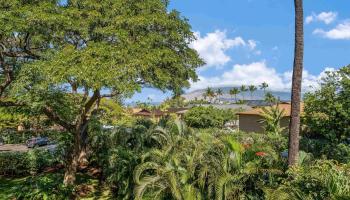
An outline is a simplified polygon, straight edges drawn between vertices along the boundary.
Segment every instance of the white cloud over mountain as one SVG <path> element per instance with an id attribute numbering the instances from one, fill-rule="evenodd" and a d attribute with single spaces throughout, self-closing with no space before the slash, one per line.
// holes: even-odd
<path id="1" fill-rule="evenodd" d="M 327 31 L 326 31 L 322 29 L 317 29 L 313 31 L 313 34 L 320 35 L 323 37 L 330 39 L 336 40 L 347 39 L 345 40 L 350 40 L 350 20 L 348 20 L 344 22 L 339 24 L 334 28 Z"/>
<path id="2" fill-rule="evenodd" d="M 209 77 L 199 76 L 199 81 L 192 84 L 190 90 L 202 89 L 208 87 L 217 87 L 249 85 L 254 85 L 258 86 L 263 82 L 267 82 L 269 85 L 269 89 L 273 91 L 287 91 L 291 89 L 292 72 L 288 71 L 283 73 L 279 73 L 273 68 L 268 66 L 264 60 L 259 62 L 255 62 L 248 64 L 237 64 L 233 66 L 231 70 L 224 72 L 221 76 Z M 325 71 L 333 71 L 333 68 L 327 68 L 318 75 L 311 75 L 308 71 L 304 70 L 303 75 L 303 91 L 310 91 L 319 86 L 319 82 L 321 78 L 325 76 Z"/>
<path id="3" fill-rule="evenodd" d="M 326 24 L 329 24 L 336 20 L 338 14 L 335 12 L 322 12 L 318 14 L 313 13 L 312 15 L 306 17 L 305 22 L 307 24 L 309 24 L 313 22 L 322 22 Z"/>
<path id="4" fill-rule="evenodd" d="M 199 53 L 200 57 L 204 59 L 206 63 L 206 66 L 204 66 L 204 69 L 211 67 L 219 67 L 224 65 L 228 63 L 232 58 L 226 53 L 227 50 L 240 47 L 244 47 L 250 49 L 248 50 L 253 51 L 256 49 L 257 43 L 255 40 L 249 40 L 245 41 L 242 37 L 238 36 L 239 37 L 230 38 L 227 36 L 226 31 L 217 30 L 213 32 L 209 33 L 208 32 L 205 36 L 201 36 L 200 32 L 195 32 L 195 36 L 198 37 L 196 41 L 192 42 L 190 46 L 195 49 Z"/>

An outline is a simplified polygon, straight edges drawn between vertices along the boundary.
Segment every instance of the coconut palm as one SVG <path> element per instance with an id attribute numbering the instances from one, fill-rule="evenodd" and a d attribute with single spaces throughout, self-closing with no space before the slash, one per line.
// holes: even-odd
<path id="1" fill-rule="evenodd" d="M 232 88 L 231 90 L 230 88 L 229 94 L 231 95 L 231 99 L 233 95 L 235 98 L 235 102 L 237 102 L 237 96 L 240 92 L 241 91 L 237 88 Z"/>
<path id="2" fill-rule="evenodd" d="M 220 88 L 216 90 L 216 95 L 220 101 L 220 96 L 224 95 L 223 94 L 223 90 Z"/>
<path id="3" fill-rule="evenodd" d="M 272 105 L 278 102 L 278 99 L 270 92 L 268 92 L 266 93 L 264 98 L 265 102 L 270 103 L 268 104 Z"/>
<path id="4" fill-rule="evenodd" d="M 208 87 L 205 91 L 204 95 L 205 93 L 205 97 L 206 95 L 209 99 L 211 103 L 213 101 L 211 100 L 215 97 L 215 93 L 212 88 Z"/>
<path id="5" fill-rule="evenodd" d="M 243 84 L 240 88 L 240 92 L 242 93 L 243 102 L 245 100 L 244 95 L 244 93 L 248 91 L 248 88 L 244 85 Z"/>
<path id="6" fill-rule="evenodd" d="M 257 87 L 253 85 L 249 85 L 251 86 L 248 86 L 248 89 L 250 93 L 251 100 L 253 100 L 253 94 L 257 89 Z"/>
<path id="7" fill-rule="evenodd" d="M 303 63 L 304 40 L 303 25 L 303 0 L 294 0 L 295 10 L 295 40 L 294 61 L 292 81 L 291 109 L 291 116 L 289 134 L 289 146 L 288 165 L 293 166 L 297 164 L 299 148 L 299 143 L 300 121 L 300 112 L 301 90 L 302 79 Z"/>
<path id="8" fill-rule="evenodd" d="M 263 82 L 260 86 L 259 84 L 259 88 L 263 90 L 264 92 L 264 96 L 266 93 L 266 89 L 270 86 L 265 82 Z"/>

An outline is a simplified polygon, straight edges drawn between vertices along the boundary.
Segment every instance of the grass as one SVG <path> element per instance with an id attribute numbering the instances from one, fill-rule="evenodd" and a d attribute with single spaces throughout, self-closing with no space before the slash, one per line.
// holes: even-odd
<path id="1" fill-rule="evenodd" d="M 15 178 L 0 177 L 0 200 L 8 200 L 15 199 L 17 195 L 21 192 L 25 194 L 31 193 L 34 194 L 48 194 L 54 191 L 57 195 L 61 195 L 61 200 L 63 191 L 61 192 L 62 187 L 63 173 L 62 171 L 52 173 L 46 173 L 40 174 L 36 176 L 29 176 L 25 177 Z M 81 200 L 107 200 L 112 199 L 111 194 L 108 188 L 100 184 L 98 180 L 95 178 L 86 174 L 78 173 L 77 178 L 75 189 L 74 187 L 75 195 Z M 51 199 L 49 195 L 49 199 Z"/>
<path id="2" fill-rule="evenodd" d="M 0 176 L 0 198 L 1 200 L 10 199 L 14 199 L 15 196 L 14 196 L 18 191 L 20 188 L 20 186 L 24 185 L 26 181 L 26 178 L 15 178 L 11 179 L 9 178 L 5 178 Z"/>

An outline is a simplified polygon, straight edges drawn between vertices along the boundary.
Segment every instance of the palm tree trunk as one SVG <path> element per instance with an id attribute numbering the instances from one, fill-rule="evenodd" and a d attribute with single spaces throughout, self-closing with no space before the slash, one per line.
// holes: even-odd
<path id="1" fill-rule="evenodd" d="M 294 0 L 295 8 L 295 45 L 293 73 L 292 82 L 291 109 L 291 115 L 289 131 L 289 144 L 288 165 L 293 166 L 297 164 L 298 155 L 299 149 L 299 143 L 300 121 L 300 112 L 301 90 L 302 79 L 303 63 L 304 40 L 303 31 L 303 0 Z"/>

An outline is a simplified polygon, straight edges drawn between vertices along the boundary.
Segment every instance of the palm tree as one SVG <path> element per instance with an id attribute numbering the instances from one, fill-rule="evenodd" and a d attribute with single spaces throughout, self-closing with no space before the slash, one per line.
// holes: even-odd
<path id="1" fill-rule="evenodd" d="M 259 84 L 259 88 L 263 90 L 264 91 L 264 95 L 266 95 L 266 88 L 270 87 L 269 86 L 266 82 L 263 82 L 260 86 Z"/>
<path id="2" fill-rule="evenodd" d="M 293 166 L 297 164 L 299 148 L 299 143 L 300 121 L 300 112 L 301 90 L 302 79 L 303 63 L 304 40 L 303 25 L 303 0 L 294 0 L 295 10 L 295 40 L 294 61 L 292 83 L 291 108 L 291 115 L 289 133 L 289 144 L 288 165 Z"/>
<path id="3" fill-rule="evenodd" d="M 272 105 L 278 102 L 278 100 L 271 92 L 267 92 L 265 95 L 265 101 Z"/>
<path id="4" fill-rule="evenodd" d="M 257 89 L 257 87 L 253 85 L 249 85 L 251 86 L 248 86 L 248 89 L 250 93 L 251 100 L 253 100 L 253 94 Z"/>
<path id="5" fill-rule="evenodd" d="M 218 97 L 220 101 L 220 96 L 223 95 L 223 91 L 220 87 L 219 89 L 217 89 L 216 94 Z"/>
<path id="6" fill-rule="evenodd" d="M 210 103 L 212 100 L 215 96 L 215 92 L 212 90 L 214 89 L 212 89 L 209 87 L 208 87 L 205 92 L 205 94 L 204 92 L 205 96 L 206 96 L 210 99 Z"/>
<path id="7" fill-rule="evenodd" d="M 202 95 L 205 101 L 207 99 L 207 95 L 208 94 L 204 93 Z"/>
<path id="8" fill-rule="evenodd" d="M 240 92 L 241 91 L 237 88 L 232 88 L 229 92 L 231 96 L 231 99 L 233 95 L 235 98 L 235 103 L 237 103 L 237 96 Z"/>
<path id="9" fill-rule="evenodd" d="M 243 84 L 240 88 L 240 92 L 242 93 L 243 102 L 245 98 L 244 97 L 244 93 L 248 91 L 248 88 L 244 85 Z"/>

